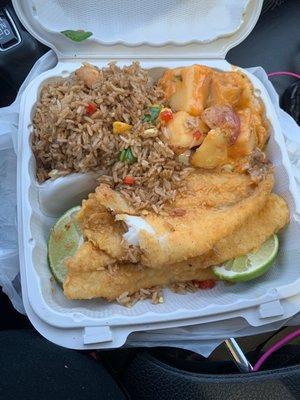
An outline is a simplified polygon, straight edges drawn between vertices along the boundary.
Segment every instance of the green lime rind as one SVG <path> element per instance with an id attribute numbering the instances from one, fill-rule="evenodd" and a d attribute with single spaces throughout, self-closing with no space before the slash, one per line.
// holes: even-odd
<path id="1" fill-rule="evenodd" d="M 213 272 L 219 279 L 237 283 L 240 282 L 246 282 L 259 277 L 267 272 L 273 265 L 277 255 L 279 247 L 279 243 L 277 235 L 272 235 L 261 247 L 258 251 L 248 253 L 246 256 L 242 256 L 228 261 L 220 266 L 213 267 Z"/>
<path id="2" fill-rule="evenodd" d="M 78 225 L 76 224 L 75 217 L 80 209 L 80 205 L 72 208 L 62 215 L 51 229 L 48 242 L 48 262 L 50 270 L 53 276 L 60 285 L 62 285 L 65 279 L 67 273 L 67 269 L 65 265 L 65 260 L 69 257 L 73 256 L 83 240 L 82 234 L 79 229 Z"/>

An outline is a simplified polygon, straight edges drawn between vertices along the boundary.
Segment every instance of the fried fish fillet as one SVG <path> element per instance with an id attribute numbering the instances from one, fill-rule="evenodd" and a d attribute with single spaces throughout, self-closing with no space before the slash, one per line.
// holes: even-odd
<path id="1" fill-rule="evenodd" d="M 145 219 L 154 230 L 156 234 L 152 234 L 145 230 L 140 230 L 139 235 L 139 246 L 143 254 L 141 260 L 143 264 L 151 267 L 164 265 L 185 260 L 203 254 L 211 249 L 217 241 L 229 235 L 242 224 L 251 215 L 263 207 L 273 187 L 273 177 L 270 173 L 253 191 L 249 196 L 231 205 L 223 205 L 211 208 L 189 207 L 188 202 L 185 208 L 186 214 L 172 217 L 163 217 L 153 214 L 149 215 Z"/>
<path id="2" fill-rule="evenodd" d="M 165 286 L 175 282 L 182 282 L 192 280 L 201 280 L 210 279 L 214 277 L 209 267 L 220 264 L 230 259 L 243 255 L 260 247 L 268 237 L 277 232 L 289 222 L 289 210 L 284 200 L 277 195 L 271 194 L 263 208 L 248 218 L 245 223 L 228 236 L 217 242 L 213 249 L 202 255 L 179 263 L 169 265 L 162 269 L 155 269 L 139 266 L 135 264 L 120 264 L 118 268 L 110 271 L 103 268 L 102 260 L 103 252 L 88 242 L 80 248 L 76 255 L 67 261 L 68 275 L 64 285 L 64 294 L 71 299 L 87 299 L 97 297 L 102 297 L 113 300 L 125 292 L 131 294 L 142 288 L 147 288 L 158 285 Z M 88 253 L 89 257 L 85 258 Z"/>
<path id="3" fill-rule="evenodd" d="M 139 269 L 133 264 L 124 264 L 120 269 L 110 272 L 108 270 L 102 271 L 92 271 L 83 273 L 75 272 L 69 275 L 64 284 L 64 293 L 67 298 L 72 299 L 90 299 L 100 297 L 112 300 L 116 299 L 125 292 L 132 294 L 142 288 L 146 289 L 157 285 L 162 286 L 166 286 L 174 282 L 181 282 L 196 279 L 200 281 L 208 279 L 216 279 L 211 269 L 201 269 L 188 268 L 185 270 L 180 269 L 173 272 L 172 276 L 163 270 L 155 270 L 148 268 Z"/>
<path id="4" fill-rule="evenodd" d="M 90 194 L 88 199 L 83 201 L 81 209 L 76 218 L 85 237 L 97 247 L 102 250 L 108 255 L 113 258 L 120 260 L 124 257 L 125 251 L 122 241 L 122 236 L 124 233 L 124 226 L 119 222 L 115 221 L 114 217 L 98 200 L 95 193 Z M 108 262 L 107 265 L 112 264 L 107 258 Z"/>
<path id="5" fill-rule="evenodd" d="M 198 172 L 188 176 L 187 189 L 187 194 L 178 197 L 172 205 L 167 208 L 164 215 L 158 215 L 152 212 L 147 215 L 137 214 L 121 195 L 105 185 L 100 185 L 96 190 L 93 201 L 98 202 L 100 210 L 104 208 L 111 215 L 111 219 L 107 218 L 107 224 L 101 227 L 91 228 L 88 223 L 83 222 L 83 231 L 86 237 L 96 246 L 112 257 L 122 261 L 126 261 L 126 245 L 137 246 L 141 251 L 141 263 L 152 268 L 160 268 L 165 265 L 182 261 L 203 254 L 211 249 L 217 241 L 229 235 L 242 224 L 252 214 L 260 210 L 264 205 L 272 189 L 274 180 L 271 172 L 266 175 L 265 179 L 256 186 L 252 182 L 249 176 L 236 173 L 209 173 Z M 87 221 L 90 217 L 89 213 L 85 208 L 89 200 L 84 205 L 80 217 L 81 221 Z M 126 222 L 128 231 L 122 225 L 120 221 Z"/>
<path id="6" fill-rule="evenodd" d="M 106 266 L 112 265 L 116 263 L 116 259 L 112 258 L 103 251 L 94 246 L 91 241 L 87 241 L 83 243 L 70 261 L 67 260 L 68 270 L 70 272 L 84 272 L 91 271 L 104 270 Z"/>

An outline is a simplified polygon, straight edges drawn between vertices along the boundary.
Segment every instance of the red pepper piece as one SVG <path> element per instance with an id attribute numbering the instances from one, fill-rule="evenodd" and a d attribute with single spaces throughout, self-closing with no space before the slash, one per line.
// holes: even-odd
<path id="1" fill-rule="evenodd" d="M 160 111 L 160 113 L 159 118 L 163 121 L 167 123 L 168 122 L 172 120 L 173 118 L 173 114 L 171 110 L 167 109 Z"/>
<path id="2" fill-rule="evenodd" d="M 86 107 L 86 112 L 88 115 L 92 115 L 96 110 L 97 106 L 93 103 L 88 103 L 88 105 Z"/>
<path id="3" fill-rule="evenodd" d="M 206 279 L 208 280 L 200 281 L 193 281 L 194 285 L 200 289 L 211 289 L 216 285 L 216 281 L 212 279 Z"/>
<path id="4" fill-rule="evenodd" d="M 197 141 L 201 139 L 203 135 L 199 130 L 196 130 L 193 134 L 193 135 L 195 139 L 196 141 L 197 139 Z"/>
<path id="5" fill-rule="evenodd" d="M 129 175 L 128 175 L 123 179 L 123 183 L 127 185 L 133 185 L 135 184 L 135 180 L 134 177 L 133 177 Z"/>

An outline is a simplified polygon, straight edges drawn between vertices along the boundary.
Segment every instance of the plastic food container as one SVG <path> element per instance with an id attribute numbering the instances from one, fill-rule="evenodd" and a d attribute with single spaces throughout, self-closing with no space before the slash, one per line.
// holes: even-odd
<path id="1" fill-rule="evenodd" d="M 84 60 L 101 67 L 106 66 L 108 61 L 115 60 L 122 66 L 136 60 L 155 78 L 159 77 L 164 69 L 195 64 L 202 64 L 228 72 L 233 68 L 225 59 L 227 51 L 245 38 L 253 28 L 258 18 L 263 0 L 242 0 L 218 1 L 190 0 L 183 2 L 171 0 L 165 2 L 155 1 L 132 2 L 125 0 L 116 2 L 96 1 L 85 2 L 81 0 L 72 1 L 14 0 L 13 4 L 20 19 L 31 34 L 54 50 L 59 58 L 56 67 L 40 75 L 29 84 L 22 98 L 20 112 L 18 154 L 18 205 L 20 260 L 23 296 L 26 310 L 35 327 L 48 339 L 67 347 L 76 348 L 111 348 L 123 345 L 131 332 L 196 324 L 223 320 L 240 316 L 246 319 L 253 326 L 268 324 L 295 315 L 300 309 L 299 297 L 300 283 L 298 266 L 300 261 L 300 249 L 297 242 L 300 235 L 299 212 L 299 198 L 291 171 L 284 141 L 274 108 L 265 89 L 258 79 L 241 69 L 251 80 L 257 94 L 263 100 L 270 125 L 271 137 L 268 146 L 268 154 L 275 168 L 276 185 L 275 192 L 287 199 L 291 212 L 291 222 L 280 238 L 280 251 L 275 266 L 264 276 L 254 282 L 227 286 L 220 282 L 213 290 L 181 295 L 165 290 L 165 303 L 153 306 L 148 300 L 138 302 L 131 309 L 101 300 L 77 301 L 67 300 L 58 286 L 52 281 L 47 262 L 47 243 L 50 227 L 63 212 L 80 202 L 97 185 L 93 174 L 74 174 L 38 185 L 35 175 L 35 162 L 30 143 L 32 117 L 41 88 L 47 81 L 56 77 L 67 76 L 79 67 Z M 93 31 L 93 37 L 84 42 L 76 43 L 71 41 L 58 32 L 66 29 L 81 29 Z"/>

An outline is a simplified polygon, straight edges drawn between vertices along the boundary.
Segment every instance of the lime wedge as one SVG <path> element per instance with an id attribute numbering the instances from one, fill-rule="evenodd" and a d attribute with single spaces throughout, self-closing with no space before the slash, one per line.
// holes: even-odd
<path id="1" fill-rule="evenodd" d="M 219 279 L 234 282 L 245 282 L 256 278 L 268 271 L 273 264 L 277 254 L 279 245 L 278 238 L 276 235 L 272 235 L 261 247 L 260 249 L 254 252 L 251 252 L 244 256 L 238 257 L 232 260 L 226 262 L 220 266 L 213 267 L 213 272 Z"/>
<path id="2" fill-rule="evenodd" d="M 57 282 L 62 285 L 67 273 L 67 269 L 65 265 L 65 260 L 69 257 L 75 254 L 76 251 L 83 241 L 83 237 L 75 220 L 76 215 L 80 209 L 80 205 L 72 208 L 65 213 L 60 218 L 51 229 L 48 244 L 48 260 L 50 269 Z"/>

